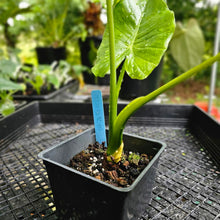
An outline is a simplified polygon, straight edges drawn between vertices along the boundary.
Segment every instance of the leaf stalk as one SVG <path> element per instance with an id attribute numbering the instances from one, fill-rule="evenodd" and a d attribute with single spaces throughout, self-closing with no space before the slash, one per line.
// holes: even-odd
<path id="1" fill-rule="evenodd" d="M 116 76 L 115 54 L 115 41 L 114 26 L 113 7 L 112 0 L 106 0 L 107 6 L 107 14 L 109 33 L 109 42 L 110 48 L 109 46 L 110 58 L 110 91 L 109 118 L 109 141 L 112 137 L 112 133 L 114 132 L 114 122 L 117 116 L 117 100 L 116 85 L 117 81 Z"/>
<path id="2" fill-rule="evenodd" d="M 118 147 L 122 141 L 123 130 L 125 125 L 127 121 L 131 116 L 133 114 L 141 107 L 148 102 L 152 100 L 169 89 L 195 75 L 202 70 L 210 66 L 215 62 L 220 60 L 220 53 L 210 58 L 202 63 L 182 74 L 164 85 L 149 94 L 145 96 L 139 97 L 130 102 L 119 114 L 116 119 L 114 125 L 114 131 L 112 135 L 111 148 L 108 152 L 109 154 L 113 154 L 118 148 Z"/>

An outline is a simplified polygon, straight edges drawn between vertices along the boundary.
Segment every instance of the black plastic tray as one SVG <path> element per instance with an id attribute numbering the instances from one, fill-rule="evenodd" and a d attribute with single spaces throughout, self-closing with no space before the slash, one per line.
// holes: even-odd
<path id="1" fill-rule="evenodd" d="M 54 91 L 44 95 L 22 95 L 14 94 L 13 96 L 14 100 L 24 100 L 31 101 L 44 100 L 48 100 L 62 93 L 67 90 L 72 88 L 72 90 L 73 88 L 75 93 L 78 89 L 79 84 L 77 80 L 75 80 L 65 85 L 57 90 Z"/>
<path id="2" fill-rule="evenodd" d="M 197 107 L 193 106 L 151 105 L 147 105 L 142 108 L 129 120 L 125 130 L 126 132 L 163 141 L 167 143 L 167 148 L 161 157 L 157 171 L 157 176 L 150 207 L 146 208 L 146 212 L 141 219 L 212 219 L 217 220 L 220 216 L 220 175 L 219 171 L 220 163 L 220 125 Z M 37 158 L 38 153 L 45 149 L 79 133 L 88 128 L 93 127 L 92 109 L 90 104 L 41 102 L 34 102 L 16 112 L 10 116 L 0 120 L 0 219 L 56 219 L 55 210 L 52 193 L 50 188 L 46 171 L 42 161 Z M 108 108 L 106 104 L 104 107 L 107 116 Z M 123 105 L 119 105 L 119 109 L 123 107 Z"/>

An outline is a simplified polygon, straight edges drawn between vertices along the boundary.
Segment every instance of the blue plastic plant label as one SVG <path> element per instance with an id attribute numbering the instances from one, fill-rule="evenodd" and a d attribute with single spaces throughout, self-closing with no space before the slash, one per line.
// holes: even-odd
<path id="1" fill-rule="evenodd" d="M 105 127 L 105 123 L 104 112 L 103 105 L 102 94 L 100 90 L 94 90 L 91 92 L 92 100 L 93 116 L 95 129 L 96 137 L 96 141 L 100 143 L 105 142 L 105 146 L 107 146 L 106 136 Z"/>

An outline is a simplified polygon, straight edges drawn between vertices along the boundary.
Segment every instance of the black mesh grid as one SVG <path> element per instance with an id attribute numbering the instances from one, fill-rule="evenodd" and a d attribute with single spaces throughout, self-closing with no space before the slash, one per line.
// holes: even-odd
<path id="1" fill-rule="evenodd" d="M 126 127 L 125 131 L 131 133 L 164 141 L 168 144 L 164 153 L 162 154 L 157 172 L 156 182 L 153 191 L 152 199 L 150 207 L 146 208 L 146 212 L 141 219 L 168 219 L 172 220 L 183 219 L 220 219 L 220 174 L 205 149 L 205 145 L 203 144 L 195 137 L 190 129 L 183 127 L 158 127 L 141 124 L 133 119 L 131 124 Z M 38 123 L 6 148 L 1 150 L 0 157 L 0 219 L 56 219 L 53 197 L 49 184 L 48 178 L 42 161 L 37 158 L 37 154 L 44 149 L 53 145 L 92 126 L 88 124 L 68 123 Z"/>

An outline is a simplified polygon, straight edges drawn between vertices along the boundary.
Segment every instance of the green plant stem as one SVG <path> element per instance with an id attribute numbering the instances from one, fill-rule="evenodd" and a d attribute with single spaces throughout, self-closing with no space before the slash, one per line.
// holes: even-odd
<path id="1" fill-rule="evenodd" d="M 121 89 L 121 85 L 124 77 L 125 71 L 125 63 L 123 63 L 120 73 L 118 78 L 117 87 L 117 98 L 118 100 L 120 89 Z"/>
<path id="2" fill-rule="evenodd" d="M 114 128 L 114 122 L 117 116 L 117 102 L 116 83 L 116 74 L 115 55 L 115 45 L 114 26 L 114 22 L 113 11 L 112 0 L 106 0 L 107 4 L 107 14 L 109 33 L 109 39 L 110 63 L 110 95 L 109 114 L 109 141 L 112 137 L 112 136 Z"/>
<path id="3" fill-rule="evenodd" d="M 122 140 L 123 130 L 126 123 L 130 116 L 134 113 L 141 107 L 148 102 L 155 98 L 169 89 L 182 82 L 191 77 L 200 71 L 206 68 L 211 65 L 215 62 L 220 60 L 220 53 L 215 56 L 210 58 L 199 65 L 193 68 L 172 80 L 149 94 L 148 95 L 137 98 L 130 102 L 120 113 L 117 117 L 115 122 L 114 125 L 114 132 L 112 137 L 111 148 L 112 149 L 108 150 L 108 154 L 113 154 L 119 147 L 122 142 Z"/>

